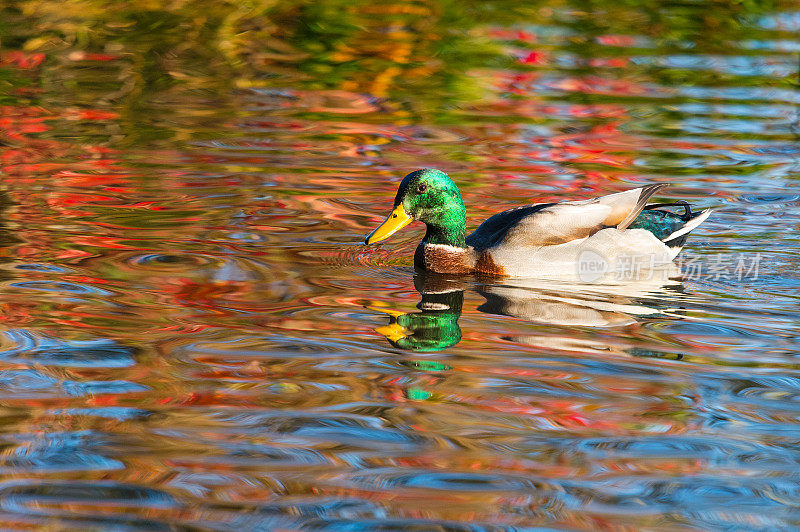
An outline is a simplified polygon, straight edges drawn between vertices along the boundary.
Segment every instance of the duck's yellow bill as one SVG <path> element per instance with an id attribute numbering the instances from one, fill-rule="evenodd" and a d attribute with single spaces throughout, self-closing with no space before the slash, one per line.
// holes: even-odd
<path id="1" fill-rule="evenodd" d="M 374 331 L 382 335 L 390 341 L 392 342 L 396 342 L 410 335 L 411 333 L 397 323 L 394 323 L 389 325 L 379 327 L 374 329 Z"/>
<path id="2" fill-rule="evenodd" d="M 366 237 L 365 244 L 372 244 L 378 242 L 387 238 L 413 221 L 413 220 L 407 213 L 400 202 L 382 224 Z"/>

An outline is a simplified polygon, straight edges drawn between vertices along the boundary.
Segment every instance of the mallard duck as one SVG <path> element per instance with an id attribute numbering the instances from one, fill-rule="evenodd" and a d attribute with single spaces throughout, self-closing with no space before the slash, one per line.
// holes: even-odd
<path id="1" fill-rule="evenodd" d="M 686 202 L 649 205 L 648 200 L 668 185 L 664 184 L 649 185 L 592 199 L 525 205 L 495 214 L 485 221 L 470 235 L 466 236 L 466 211 L 458 188 L 448 175 L 436 169 L 423 169 L 408 173 L 400 184 L 394 202 L 394 208 L 384 222 L 366 237 L 365 244 L 372 244 L 387 238 L 413 221 L 426 223 L 427 230 L 414 255 L 415 266 L 432 272 L 453 274 L 474 273 L 520 277 L 530 277 L 582 273 L 581 268 L 611 272 L 626 266 L 639 268 L 670 264 L 680 251 L 689 233 L 706 219 L 712 210 L 693 212 Z M 665 209 L 670 206 L 683 207 L 684 213 L 675 213 Z"/>

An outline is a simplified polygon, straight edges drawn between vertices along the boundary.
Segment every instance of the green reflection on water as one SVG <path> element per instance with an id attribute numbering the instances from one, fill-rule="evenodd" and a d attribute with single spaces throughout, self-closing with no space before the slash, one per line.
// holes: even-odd
<path id="1" fill-rule="evenodd" d="M 50 98 L 56 97 L 68 104 L 82 105 L 102 103 L 120 112 L 124 135 L 114 137 L 119 145 L 144 144 L 185 138 L 178 129 L 163 119 L 174 105 L 214 101 L 218 108 L 230 107 L 230 88 L 277 87 L 341 89 L 390 99 L 383 104 L 396 120 L 459 122 L 464 116 L 449 116 L 464 104 L 488 97 L 492 81 L 481 77 L 484 69 L 513 68 L 523 74 L 542 70 L 537 62 L 519 61 L 514 48 L 531 47 L 548 57 L 556 45 L 571 58 L 568 68 L 577 77 L 607 72 L 607 64 L 597 60 L 630 53 L 659 54 L 698 50 L 711 54 L 725 52 L 729 43 L 759 37 L 759 30 L 745 24 L 790 3 L 771 1 L 717 1 L 711 13 L 702 6 L 652 0 L 647 2 L 544 1 L 522 7 L 515 2 L 454 2 L 443 0 L 425 4 L 337 1 L 320 2 L 259 0 L 244 2 L 178 2 L 161 7 L 143 0 L 130 2 L 13 0 L 2 6 L 3 48 L 48 53 L 40 81 Z M 653 81 L 666 85 L 752 84 L 789 87 L 793 81 L 784 77 L 756 78 L 720 72 L 649 65 L 645 62 L 626 71 L 626 82 Z M 10 90 L 23 84 L 15 69 L 1 68 L 0 80 Z M 530 40 L 528 28 L 544 28 L 557 23 L 562 33 Z M 594 103 L 599 97 L 579 90 L 563 97 L 577 103 Z M 514 26 L 498 41 L 486 28 Z M 644 48 L 628 35 L 654 40 Z M 615 37 L 624 48 L 613 48 Z"/>

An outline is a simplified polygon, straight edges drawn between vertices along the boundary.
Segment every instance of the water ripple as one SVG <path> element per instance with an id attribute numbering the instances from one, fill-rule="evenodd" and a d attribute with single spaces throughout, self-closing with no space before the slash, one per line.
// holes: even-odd
<path id="1" fill-rule="evenodd" d="M 87 0 L 76 10 L 49 0 L 37 0 L 35 9 L 0 8 L 7 36 L 0 43 L 0 70 L 5 90 L 0 111 L 0 397 L 1 401 L 0 527 L 125 530 L 546 530 L 797 529 L 800 396 L 798 290 L 800 286 L 799 91 L 795 90 L 800 14 L 793 2 L 575 3 L 536 6 L 441 2 L 267 2 L 254 7 L 215 2 L 197 9 L 173 3 L 150 12 L 133 3 L 106 6 Z M 717 209 L 692 235 L 673 274 L 639 287 L 417 275 L 411 263 L 423 224 L 413 224 L 377 245 L 365 246 L 362 239 L 389 213 L 402 175 L 417 167 L 440 167 L 458 183 L 471 227 L 516 203 L 586 199 L 651 183 L 670 183 L 657 199 Z M 758 257 L 758 266 L 739 276 L 733 268 Z"/>
<path id="2" fill-rule="evenodd" d="M 37 333 L 20 329 L 12 329 L 4 332 L 5 339 L 12 343 L 11 347 L 6 346 L 0 352 L 0 358 L 8 362 L 24 363 L 32 363 L 52 366 L 75 367 L 104 367 L 109 368 L 131 366 L 134 362 L 134 350 L 107 339 L 68 341 L 61 340 Z"/>

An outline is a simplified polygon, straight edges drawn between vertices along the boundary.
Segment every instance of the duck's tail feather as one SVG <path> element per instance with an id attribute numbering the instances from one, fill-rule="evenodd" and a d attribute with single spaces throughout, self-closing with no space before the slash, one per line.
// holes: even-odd
<path id="1" fill-rule="evenodd" d="M 713 211 L 713 209 L 709 208 L 697 213 L 691 213 L 691 216 L 684 225 L 669 235 L 663 238 L 662 241 L 669 247 L 682 247 L 689 233 L 706 220 Z"/>
<path id="2" fill-rule="evenodd" d="M 634 207 L 632 208 L 624 219 L 616 225 L 617 229 L 622 230 L 627 229 L 630 224 L 634 221 L 641 212 L 647 205 L 647 201 L 654 195 L 661 190 L 669 186 L 668 184 L 655 184 L 645 186 L 638 189 L 633 189 L 640 191 L 638 198 Z"/>
<path id="3" fill-rule="evenodd" d="M 707 219 L 714 209 L 709 208 L 700 212 L 690 214 L 686 223 L 681 227 L 669 235 L 661 239 L 664 243 L 671 251 L 673 259 L 679 254 L 685 244 L 690 233 Z"/>

